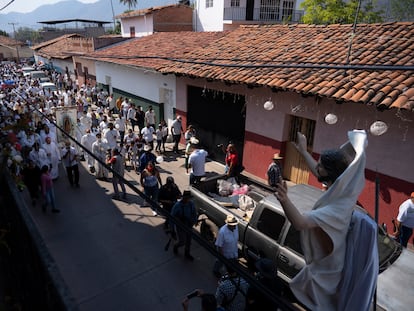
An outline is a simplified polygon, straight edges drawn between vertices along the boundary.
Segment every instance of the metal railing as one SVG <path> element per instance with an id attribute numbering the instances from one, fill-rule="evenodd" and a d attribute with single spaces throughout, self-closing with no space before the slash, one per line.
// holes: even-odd
<path id="1" fill-rule="evenodd" d="M 229 7 L 224 9 L 224 20 L 242 21 L 246 21 L 269 22 L 294 22 L 298 23 L 302 21 L 302 18 L 305 12 L 301 10 L 294 10 L 278 8 L 274 8 L 274 10 L 265 10 L 262 8 L 257 8 L 253 10 L 251 18 L 247 19 L 248 14 L 247 13 L 246 7 Z"/>

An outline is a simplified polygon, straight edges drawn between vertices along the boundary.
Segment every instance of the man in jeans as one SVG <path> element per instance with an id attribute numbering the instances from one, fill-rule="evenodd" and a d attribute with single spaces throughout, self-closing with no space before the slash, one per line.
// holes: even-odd
<path id="1" fill-rule="evenodd" d="M 178 145 L 180 141 L 181 135 L 183 131 L 182 125 L 182 121 L 181 116 L 177 116 L 175 120 L 172 123 L 171 128 L 171 132 L 173 136 L 173 140 L 174 144 L 173 151 L 174 153 L 178 153 Z"/>
<path id="2" fill-rule="evenodd" d="M 79 182 L 79 174 L 78 161 L 77 157 L 78 157 L 76 149 L 72 146 L 71 146 L 69 141 L 65 141 L 65 146 L 62 150 L 62 160 L 65 166 L 68 178 L 69 181 L 71 186 L 75 186 L 78 188 L 80 187 Z"/>
<path id="3" fill-rule="evenodd" d="M 182 199 L 175 203 L 172 209 L 171 215 L 180 221 L 182 225 L 183 225 L 190 229 L 197 223 L 197 214 L 194 203 L 191 201 L 192 196 L 190 191 L 187 190 L 183 192 Z M 185 246 L 185 256 L 188 260 L 193 261 L 194 259 L 190 253 L 191 241 L 192 238 L 191 233 L 188 233 L 181 228 L 180 226 L 176 226 L 176 230 L 178 238 L 178 242 L 174 246 L 173 250 L 174 254 L 178 254 L 178 250 L 180 246 Z"/>
<path id="4" fill-rule="evenodd" d="M 228 215 L 225 221 L 225 225 L 220 228 L 215 244 L 219 253 L 229 260 L 237 261 L 238 257 L 238 241 L 239 237 L 238 226 L 238 220 L 232 215 Z M 216 259 L 213 270 L 214 275 L 219 278 L 222 276 L 220 271 L 223 265 L 223 264 L 220 260 Z"/>

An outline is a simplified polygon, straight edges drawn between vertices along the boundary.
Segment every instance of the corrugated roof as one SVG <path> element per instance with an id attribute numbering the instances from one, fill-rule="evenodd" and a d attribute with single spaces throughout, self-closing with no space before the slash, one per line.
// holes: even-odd
<path id="1" fill-rule="evenodd" d="M 355 35 L 352 35 L 352 25 L 260 25 L 242 26 L 208 45 L 186 54 L 182 60 L 163 63 L 156 69 L 164 73 L 172 73 L 233 83 L 248 84 L 254 86 L 266 86 L 277 89 L 328 97 L 341 101 L 350 101 L 377 106 L 379 109 L 396 108 L 414 110 L 414 23 L 365 24 L 357 25 Z M 348 58 L 349 43 L 352 38 L 352 47 Z"/>

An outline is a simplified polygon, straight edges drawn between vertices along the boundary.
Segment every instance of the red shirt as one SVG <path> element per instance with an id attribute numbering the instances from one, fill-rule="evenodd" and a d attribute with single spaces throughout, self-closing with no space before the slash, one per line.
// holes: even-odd
<path id="1" fill-rule="evenodd" d="M 233 167 L 237 165 L 238 163 L 238 157 L 237 153 L 233 153 L 227 152 L 225 160 L 226 165 L 230 167 L 232 163 L 232 165 Z"/>

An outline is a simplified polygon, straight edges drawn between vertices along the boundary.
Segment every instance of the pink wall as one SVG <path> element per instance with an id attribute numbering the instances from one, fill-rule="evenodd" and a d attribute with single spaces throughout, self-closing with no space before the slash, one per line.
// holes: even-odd
<path id="1" fill-rule="evenodd" d="M 281 91 L 274 93 L 268 88 L 256 88 L 250 89 L 241 85 L 228 86 L 218 82 L 208 82 L 202 79 L 196 79 L 178 78 L 177 83 L 177 109 L 183 113 L 187 110 L 187 100 L 186 96 L 187 84 L 222 91 L 245 95 L 247 112 L 246 118 L 243 163 L 247 172 L 251 173 L 260 178 L 264 179 L 266 170 L 272 155 L 277 152 L 284 154 L 286 142 L 288 141 L 290 116 L 294 115 L 316 121 L 315 139 L 313 151 L 316 159 L 323 150 L 336 147 L 347 141 L 347 131 L 354 129 L 365 129 L 368 134 L 368 140 L 366 174 L 367 179 L 365 188 L 359 200 L 370 213 L 374 215 L 375 191 L 375 177 L 377 170 L 381 180 L 380 213 L 380 222 L 385 222 L 391 229 L 391 218 L 396 216 L 399 205 L 405 200 L 414 189 L 414 176 L 412 167 L 414 162 L 414 113 L 406 111 L 389 110 L 381 112 L 376 110 L 373 106 L 357 103 L 348 103 L 336 104 L 334 100 L 324 99 L 317 100 L 314 96 L 304 97 L 295 93 Z M 390 129 L 382 136 L 375 136 L 369 133 L 370 125 L 377 120 L 385 121 Z M 329 125 L 323 120 L 328 113 L 333 113 L 337 115 L 339 121 L 334 125 Z M 265 111 L 262 104 L 270 98 L 276 107 L 270 111 Z M 313 177 L 309 177 L 309 184 L 320 187 L 320 183 Z"/>

